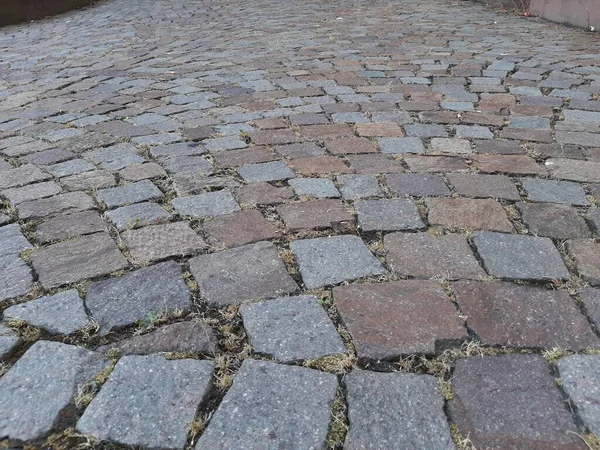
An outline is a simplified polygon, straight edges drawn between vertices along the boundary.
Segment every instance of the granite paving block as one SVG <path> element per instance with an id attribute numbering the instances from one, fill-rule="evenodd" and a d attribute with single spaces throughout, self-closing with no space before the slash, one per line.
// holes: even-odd
<path id="1" fill-rule="evenodd" d="M 397 173 L 399 174 L 390 174 L 386 175 L 386 179 L 388 187 L 392 193 L 398 196 L 414 196 L 418 197 L 425 196 L 446 196 L 450 195 L 450 191 L 441 176 L 432 174 Z"/>
<path id="2" fill-rule="evenodd" d="M 288 183 L 294 190 L 297 196 L 310 196 L 316 198 L 337 198 L 341 196 L 333 181 L 327 178 L 295 178 L 288 181 Z"/>
<path id="3" fill-rule="evenodd" d="M 499 278 L 510 279 L 537 280 L 567 279 L 570 275 L 557 249 L 549 238 L 532 236 L 506 234 L 484 231 L 475 232 L 473 241 L 488 273 Z"/>
<path id="4" fill-rule="evenodd" d="M 47 198 L 30 201 L 19 204 L 17 208 L 20 219 L 41 219 L 56 216 L 60 214 L 71 213 L 95 209 L 96 205 L 92 197 L 85 193 L 81 192 L 68 192 L 70 193 L 60 194 Z"/>
<path id="5" fill-rule="evenodd" d="M 297 297 L 285 297 L 277 299 L 242 305 L 240 312 L 250 344 L 255 352 L 269 356 L 283 362 L 323 357 L 328 355 L 346 353 L 346 347 L 326 312 L 314 296 L 299 296 Z"/>
<path id="6" fill-rule="evenodd" d="M 233 385 L 229 390 L 196 445 L 196 449 L 208 449 L 223 450 L 233 448 L 261 449 L 274 447 L 295 449 L 324 448 L 330 421 L 330 408 L 338 386 L 335 375 L 298 366 L 280 365 L 265 361 L 246 359 L 234 380 Z"/>
<path id="7" fill-rule="evenodd" d="M 394 282 L 358 284 L 333 288 L 334 301 L 343 322 L 350 332 L 358 357 L 374 360 L 391 359 L 414 353 L 433 355 L 453 346 L 458 345 L 467 338 L 467 332 L 457 311 L 439 283 L 426 280 L 407 280 Z"/>
<path id="8" fill-rule="evenodd" d="M 462 196 L 477 198 L 492 198 L 510 200 L 520 200 L 520 195 L 514 183 L 508 176 L 502 175 L 466 174 L 456 173 L 446 174 L 448 181 L 452 186 L 454 191 L 458 194 Z"/>
<path id="9" fill-rule="evenodd" d="M 310 239 L 298 240 L 291 243 L 290 248 L 295 255 L 302 277 L 303 282 L 307 289 L 312 289 L 349 280 L 365 277 L 386 274 L 386 270 L 360 238 L 356 236 L 347 235 Z"/>
<path id="10" fill-rule="evenodd" d="M 156 203 L 150 202 L 143 202 L 135 204 L 121 207 L 105 212 L 105 217 L 107 217 L 119 231 L 157 223 L 169 221 L 173 216 L 161 206 Z"/>
<path id="11" fill-rule="evenodd" d="M 362 200 L 358 201 L 354 204 L 358 218 L 358 224 L 362 231 L 366 232 L 375 231 L 391 231 L 424 229 L 425 225 L 421 219 L 419 212 L 416 206 L 411 200 L 405 199 L 382 199 L 380 200 Z"/>
<path id="12" fill-rule="evenodd" d="M 294 173 L 284 162 L 278 161 L 246 165 L 239 168 L 239 173 L 243 180 L 247 182 L 274 181 L 283 180 L 296 177 Z"/>
<path id="13" fill-rule="evenodd" d="M 330 228 L 343 230 L 348 229 L 354 224 L 355 220 L 354 215 L 348 211 L 342 201 L 331 199 L 320 199 L 281 205 L 276 207 L 277 212 L 283 220 L 287 232 L 295 232 Z"/>
<path id="14" fill-rule="evenodd" d="M 101 356 L 82 348 L 57 342 L 37 341 L 0 380 L 0 436 L 23 441 L 44 438 L 52 432 L 63 411 L 76 395 L 78 386 L 84 383 L 105 368 L 108 364 Z"/>
<path id="15" fill-rule="evenodd" d="M 180 266 L 174 261 L 170 261 L 139 269 L 121 276 L 92 283 L 88 288 L 85 303 L 91 315 L 100 324 L 100 334 L 106 334 L 113 329 L 130 325 L 140 321 L 149 320 L 151 314 L 159 315 L 177 310 L 186 311 L 190 309 L 190 293 L 183 279 Z"/>
<path id="16" fill-rule="evenodd" d="M 339 189 L 343 198 L 352 200 L 371 197 L 381 197 L 383 193 L 380 187 L 376 176 L 369 174 L 342 174 L 337 177 L 337 180 L 340 185 Z"/>
<path id="17" fill-rule="evenodd" d="M 530 232 L 534 235 L 559 239 L 580 238 L 591 237 L 591 233 L 589 228 L 584 219 L 576 208 L 568 205 L 547 203 L 518 203 L 517 207 L 521 214 L 522 220 Z"/>
<path id="18" fill-rule="evenodd" d="M 168 360 L 160 356 L 132 356 L 121 357 L 110 376 L 77 423 L 76 429 L 85 434 L 126 445 L 168 449 L 178 449 L 184 447 L 189 429 L 189 423 L 193 421 L 197 408 L 208 394 L 214 366 L 213 362 L 188 359 Z"/>
<path id="19" fill-rule="evenodd" d="M 347 389 L 348 412 L 350 424 L 344 447 L 351 449 L 374 448 L 374 444 L 381 448 L 400 450 L 408 448 L 426 450 L 449 450 L 455 448 L 444 412 L 444 400 L 439 390 L 436 378 L 432 376 L 407 373 L 377 373 L 361 370 L 351 372 L 345 378 Z"/>
<path id="20" fill-rule="evenodd" d="M 190 260 L 190 269 L 199 286 L 202 298 L 211 304 L 222 305 L 238 304 L 248 300 L 253 300 L 278 296 L 295 293 L 298 289 L 296 284 L 287 271 L 283 262 L 279 257 L 276 247 L 270 242 L 260 242 L 210 254 L 197 256 Z"/>
<path id="21" fill-rule="evenodd" d="M 567 241 L 567 250 L 571 257 L 575 262 L 577 271 L 583 279 L 592 285 L 600 285 L 600 244 L 588 239 L 575 239 Z"/>
<path id="22" fill-rule="evenodd" d="M 224 189 L 217 191 L 184 197 L 177 197 L 171 202 L 176 211 L 182 216 L 188 216 L 196 218 L 203 218 L 229 214 L 239 211 L 240 207 L 229 190 Z"/>
<path id="23" fill-rule="evenodd" d="M 203 229 L 209 242 L 216 247 L 233 247 L 247 244 L 263 240 L 273 239 L 280 236 L 280 232 L 274 224 L 265 219 L 259 211 L 255 210 L 247 210 L 228 215 L 218 216 L 212 220 L 203 222 Z"/>
<path id="24" fill-rule="evenodd" d="M 143 180 L 134 183 L 123 185 L 117 187 L 99 190 L 97 193 L 98 198 L 109 208 L 113 208 L 135 203 L 162 198 L 163 194 L 157 186 L 149 180 Z"/>
<path id="25" fill-rule="evenodd" d="M 514 228 L 509 220 L 505 211 L 500 203 L 491 199 L 444 198 L 432 198 L 426 199 L 425 203 L 428 209 L 428 220 L 431 226 L 438 226 L 451 229 L 483 229 L 507 232 L 512 232 Z"/>
<path id="26" fill-rule="evenodd" d="M 34 251 L 30 256 L 34 270 L 38 273 L 38 278 L 43 287 L 47 289 L 70 283 L 74 283 L 120 270 L 128 266 L 127 261 L 121 253 L 112 238 L 106 233 L 98 233 L 52 245 L 48 247 Z"/>
<path id="27" fill-rule="evenodd" d="M 13 352 L 21 345 L 22 341 L 17 332 L 11 328 L 5 326 L 0 323 L 0 362 L 6 358 L 10 357 Z"/>

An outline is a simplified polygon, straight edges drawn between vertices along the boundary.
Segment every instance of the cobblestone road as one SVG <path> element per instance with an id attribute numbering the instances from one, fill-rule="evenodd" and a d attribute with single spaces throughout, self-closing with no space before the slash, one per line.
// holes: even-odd
<path id="1" fill-rule="evenodd" d="M 599 35 L 489 10 L 463 1 L 270 1 L 114 0 L 56 18 L 0 29 L 0 446 L 36 448 L 287 449 L 599 449 L 600 405 L 600 50 Z"/>

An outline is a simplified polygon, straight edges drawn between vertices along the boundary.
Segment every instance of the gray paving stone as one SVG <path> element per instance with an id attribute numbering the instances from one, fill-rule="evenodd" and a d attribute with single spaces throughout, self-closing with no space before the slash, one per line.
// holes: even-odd
<path id="1" fill-rule="evenodd" d="M 32 248 L 32 246 L 24 236 L 18 223 L 14 223 L 0 227 L 0 257 L 11 255 L 18 255 L 24 251 Z"/>
<path id="2" fill-rule="evenodd" d="M 294 173 L 284 162 L 274 161 L 275 162 L 270 162 L 246 165 L 239 168 L 239 175 L 247 182 L 275 181 L 288 179 L 296 177 Z"/>
<path id="3" fill-rule="evenodd" d="M 379 185 L 376 175 L 366 174 L 342 174 L 337 177 L 337 181 L 341 184 L 339 189 L 343 198 L 352 200 L 371 197 L 380 197 L 384 195 Z"/>
<path id="4" fill-rule="evenodd" d="M 13 352 L 22 342 L 17 332 L 8 327 L 5 326 L 0 323 L 0 362 L 4 359 L 9 357 Z"/>
<path id="5" fill-rule="evenodd" d="M 213 165 L 203 157 L 193 156 L 178 156 L 161 159 L 161 163 L 168 172 L 174 173 L 195 174 L 209 175 L 213 173 L 214 171 Z"/>
<path id="6" fill-rule="evenodd" d="M 149 315 L 167 313 L 177 310 L 190 310 L 190 294 L 181 274 L 181 268 L 177 263 L 170 261 L 139 269 L 117 278 L 111 278 L 94 283 L 89 286 L 86 297 L 85 303 L 93 318 L 100 324 L 100 334 L 106 334 L 113 329 L 130 325 L 140 321 L 149 320 Z"/>
<path id="7" fill-rule="evenodd" d="M 70 290 L 12 306 L 8 308 L 2 313 L 5 320 L 12 319 L 22 320 L 30 324 L 46 330 L 52 334 L 70 334 L 88 325 L 89 321 L 88 317 L 85 311 L 83 302 L 76 290 Z"/>
<path id="8" fill-rule="evenodd" d="M 444 412 L 444 401 L 438 387 L 437 379 L 433 376 L 408 373 L 378 373 L 361 370 L 356 370 L 345 376 L 350 427 L 343 447 L 350 449 L 369 449 L 378 448 L 393 449 L 450 450 L 455 448 Z"/>
<path id="9" fill-rule="evenodd" d="M 144 159 L 137 152 L 136 147 L 130 144 L 118 144 L 112 146 L 95 150 L 89 151 L 83 154 L 83 157 L 88 160 L 104 169 L 111 170 L 119 170 L 131 165 L 143 163 Z"/>
<path id="10" fill-rule="evenodd" d="M 210 355 L 214 354 L 217 349 L 217 340 L 215 335 L 210 326 L 201 322 L 192 321 L 188 322 L 179 322 L 167 325 L 149 333 L 129 338 L 99 347 L 96 351 L 101 352 L 105 352 L 110 349 L 118 349 L 121 355 L 126 355 L 135 354 L 142 355 L 166 352 L 191 352 Z"/>
<path id="11" fill-rule="evenodd" d="M 105 216 L 113 223 L 117 230 L 121 231 L 132 228 L 169 221 L 173 216 L 162 207 L 156 203 L 150 202 L 143 202 L 132 205 L 125 206 L 106 212 Z"/>
<path id="12" fill-rule="evenodd" d="M 190 156 L 197 156 L 206 153 L 206 149 L 193 142 L 183 142 L 181 143 L 177 143 L 152 147 L 149 151 L 151 156 L 157 159 L 165 159 L 173 157 Z"/>
<path id="13" fill-rule="evenodd" d="M 223 190 L 201 194 L 184 197 L 180 197 L 176 198 L 171 202 L 176 211 L 182 216 L 189 216 L 199 218 L 212 217 L 220 215 L 230 214 L 239 211 L 240 207 L 229 190 L 223 188 Z"/>
<path id="14" fill-rule="evenodd" d="M 388 273 L 359 237 L 350 235 L 340 236 L 309 239 L 295 241 L 290 244 L 290 248 L 295 255 L 298 263 L 304 284 L 308 290 L 349 280 Z"/>
<path id="15" fill-rule="evenodd" d="M 559 203 L 581 206 L 586 206 L 590 204 L 586 198 L 584 189 L 580 184 L 572 182 L 530 178 L 524 178 L 522 181 L 524 189 L 526 190 L 528 199 L 533 201 Z"/>
<path id="16" fill-rule="evenodd" d="M 577 430 L 562 396 L 556 386 L 554 378 L 546 361 L 540 355 L 524 354 L 489 356 L 461 359 L 457 362 L 452 381 L 454 396 L 449 409 L 451 420 L 458 425 L 459 429 L 464 436 L 468 435 L 476 448 L 526 448 L 540 450 L 551 448 L 578 449 L 582 450 L 586 448 L 577 435 Z"/>
<path id="17" fill-rule="evenodd" d="M 419 197 L 432 196 L 448 196 L 452 194 L 441 176 L 432 174 L 396 173 L 386 175 L 387 184 L 391 192 L 398 196 L 415 196 Z"/>
<path id="18" fill-rule="evenodd" d="M 339 198 L 341 195 L 332 180 L 325 178 L 295 178 L 288 181 L 288 183 L 294 190 L 297 196 L 311 196 L 315 198 Z"/>
<path id="19" fill-rule="evenodd" d="M 470 174 L 448 173 L 446 177 L 456 193 L 463 196 L 478 198 L 493 198 L 511 200 L 520 200 L 520 195 L 513 181 L 508 176 L 502 175 Z"/>
<path id="20" fill-rule="evenodd" d="M 159 188 L 149 180 L 143 180 L 137 182 L 112 188 L 104 189 L 98 191 L 97 196 L 108 208 L 112 208 L 145 201 L 162 198 L 163 195 Z"/>
<path id="21" fill-rule="evenodd" d="M 98 355 L 82 348 L 56 342 L 38 341 L 24 355 L 0 380 L 0 435 L 9 439 L 28 440 L 43 438 L 50 434 L 61 413 L 71 401 L 76 393 L 78 385 L 82 384 L 109 364 Z"/>
<path id="22" fill-rule="evenodd" d="M 315 358 L 338 353 L 346 353 L 346 349 L 340 336 L 316 297 L 310 296 L 299 296 L 297 297 L 285 297 L 277 299 L 242 305 L 240 311 L 249 340 L 250 344 L 256 352 L 273 357 L 283 362 Z"/>
<path id="23" fill-rule="evenodd" d="M 209 151 L 219 151 L 232 150 L 244 148 L 248 146 L 239 136 L 225 136 L 227 137 L 208 139 L 201 142 Z"/>
<path id="24" fill-rule="evenodd" d="M 34 182 L 45 181 L 51 178 L 51 176 L 32 164 L 24 165 L 17 168 L 4 170 L 0 171 L 0 189 L 7 189 L 9 188 L 23 186 Z"/>
<path id="25" fill-rule="evenodd" d="M 456 136 L 462 138 L 487 139 L 493 139 L 494 137 L 493 133 L 487 127 L 479 126 L 455 125 Z"/>
<path id="26" fill-rule="evenodd" d="M 363 200 L 355 202 L 354 206 L 358 216 L 358 223 L 363 232 L 378 231 L 386 231 L 413 230 L 425 228 L 425 224 L 422 221 L 416 206 L 411 200 L 405 199 L 383 199 L 379 200 Z"/>
<path id="27" fill-rule="evenodd" d="M 431 124 L 408 124 L 404 126 L 407 136 L 412 137 L 424 138 L 441 137 L 447 137 L 448 135 L 443 125 Z"/>
<path id="28" fill-rule="evenodd" d="M 593 229 L 594 231 L 595 229 L 595 235 L 600 236 L 600 208 L 594 207 L 596 208 L 589 208 L 586 214 L 586 215 L 592 223 Z"/>
<path id="29" fill-rule="evenodd" d="M 58 215 L 41 223 L 36 229 L 36 240 L 42 244 L 57 240 L 104 231 L 107 225 L 100 217 L 98 213 L 94 211 L 82 211 L 69 214 Z"/>
<path id="30" fill-rule="evenodd" d="M 46 166 L 65 161 L 75 157 L 77 155 L 69 150 L 59 148 L 55 148 L 24 156 L 18 159 L 22 162 Z"/>
<path id="31" fill-rule="evenodd" d="M 532 236 L 514 235 L 482 231 L 474 233 L 473 241 L 488 273 L 499 278 L 514 279 L 536 280 L 567 279 L 570 275 L 555 246 L 549 238 Z"/>
<path id="32" fill-rule="evenodd" d="M 195 448 L 199 450 L 209 449 L 220 450 L 235 448 L 257 449 L 274 448 L 297 449 L 324 448 L 330 420 L 330 407 L 337 389 L 337 382 L 334 375 L 301 367 L 275 364 L 270 362 L 246 359 L 234 380 L 233 385 L 224 398 L 205 431 L 198 441 Z"/>
<path id="33" fill-rule="evenodd" d="M 550 119 L 544 117 L 526 116 L 517 116 L 511 117 L 509 128 L 534 129 L 550 129 Z"/>
<path id="34" fill-rule="evenodd" d="M 77 423 L 76 429 L 83 433 L 121 444 L 135 446 L 145 446 L 149 448 L 180 449 L 185 446 L 190 423 L 194 419 L 197 408 L 209 392 L 214 365 L 212 362 L 187 359 L 175 360 L 168 360 L 160 356 L 125 356 L 118 362 L 110 376 Z"/>
<path id="35" fill-rule="evenodd" d="M 19 204 L 17 208 L 20 219 L 39 219 L 56 216 L 60 214 L 77 212 L 95 209 L 96 205 L 92 197 L 82 192 L 69 192 L 71 193 L 60 194 L 47 198 L 29 201 Z"/>
<path id="36" fill-rule="evenodd" d="M 473 153 L 469 141 L 463 139 L 449 138 L 433 138 L 431 141 L 431 148 L 434 153 L 464 154 Z"/>
<path id="37" fill-rule="evenodd" d="M 125 268 L 128 264 L 115 243 L 107 233 L 98 233 L 59 243 L 33 252 L 31 256 L 32 265 L 38 276 L 39 280 L 43 287 L 47 289 L 66 284 L 79 282 L 85 279 L 107 274 Z"/>
<path id="38" fill-rule="evenodd" d="M 63 190 L 58 184 L 53 181 L 49 181 L 47 182 L 42 182 L 28 185 L 21 187 L 12 188 L 0 191 L 0 195 L 4 197 L 14 205 L 28 201 L 49 197 L 59 193 Z"/>
<path id="39" fill-rule="evenodd" d="M 407 137 L 403 138 L 387 137 L 383 137 L 381 138 L 377 138 L 377 142 L 382 153 L 392 153 L 390 154 L 399 153 L 425 153 L 425 148 L 420 137 Z"/>
<path id="40" fill-rule="evenodd" d="M 0 257 L 0 302 L 7 299 L 20 296 L 26 294 L 33 286 L 33 278 L 30 267 L 16 254 L 5 254 Z"/>
<path id="41" fill-rule="evenodd" d="M 582 238 L 591 237 L 591 233 L 589 228 L 584 219 L 576 208 L 568 205 L 548 203 L 518 203 L 517 206 L 521 214 L 523 222 L 531 233 L 537 236 L 541 236 L 559 239 Z"/>
<path id="42" fill-rule="evenodd" d="M 595 434 L 600 434 L 600 408 L 599 404 L 600 396 L 600 357 L 597 355 L 572 355 L 561 358 L 557 364 L 563 388 L 569 397 L 570 402 L 577 408 L 577 412 L 589 430 Z"/>
<path id="43" fill-rule="evenodd" d="M 264 241 L 206 255 L 198 256 L 190 260 L 190 269 L 199 286 L 202 298 L 211 303 L 219 305 L 239 304 L 245 301 L 296 293 L 298 287 L 287 271 L 284 264 L 278 256 L 276 247 L 270 242 Z"/>

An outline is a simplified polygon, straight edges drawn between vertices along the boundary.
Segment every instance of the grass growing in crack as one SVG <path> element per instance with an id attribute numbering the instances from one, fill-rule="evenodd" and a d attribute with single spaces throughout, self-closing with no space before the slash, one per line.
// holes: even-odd
<path id="1" fill-rule="evenodd" d="M 349 427 L 347 415 L 347 405 L 341 388 L 338 389 L 331 408 L 331 418 L 327 440 L 328 448 L 335 450 L 342 449 Z"/>
<path id="2" fill-rule="evenodd" d="M 28 324 L 24 321 L 19 319 L 9 319 L 4 323 L 10 328 L 11 328 L 17 332 L 23 341 L 28 342 L 33 342 L 37 341 L 40 337 L 41 333 L 40 329 L 32 325 Z"/>
<path id="3" fill-rule="evenodd" d="M 456 446 L 457 450 L 477 450 L 468 435 L 466 436 L 461 434 L 458 428 L 455 424 L 450 424 L 450 433 L 453 440 Z"/>
<path id="4" fill-rule="evenodd" d="M 343 354 L 333 354 L 335 355 L 330 355 L 319 358 L 305 360 L 303 364 L 306 367 L 323 371 L 336 374 L 344 374 L 349 372 L 358 366 L 358 359 L 354 356 Z"/>

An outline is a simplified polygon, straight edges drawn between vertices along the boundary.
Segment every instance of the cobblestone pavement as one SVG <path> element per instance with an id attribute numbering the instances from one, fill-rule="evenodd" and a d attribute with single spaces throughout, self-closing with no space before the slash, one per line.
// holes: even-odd
<path id="1" fill-rule="evenodd" d="M 113 0 L 53 19 L 0 29 L 0 315 L 0 447 L 26 448 L 297 449 L 597 449 L 600 417 L 600 42 L 596 34 L 488 10 L 468 2 L 436 0 L 278 1 Z"/>

